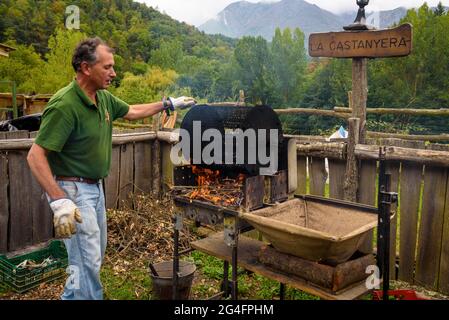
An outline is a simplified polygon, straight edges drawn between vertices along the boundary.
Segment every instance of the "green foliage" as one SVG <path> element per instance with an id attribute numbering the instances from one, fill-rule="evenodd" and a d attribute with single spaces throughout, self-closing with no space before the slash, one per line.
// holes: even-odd
<path id="1" fill-rule="evenodd" d="M 183 54 L 182 44 L 178 41 L 175 40 L 171 41 L 162 43 L 160 47 L 156 49 L 151 52 L 150 65 L 158 66 L 164 69 L 170 69 L 177 70 L 181 67 L 180 63 L 182 60 L 184 53 Z"/>
<path id="2" fill-rule="evenodd" d="M 272 62 L 267 41 L 264 38 L 260 37 L 244 37 L 237 43 L 234 54 L 234 58 L 237 66 L 237 76 L 241 83 L 241 89 L 245 90 L 245 92 L 249 100 L 252 104 L 267 104 L 272 101 L 274 82 L 272 67 Z"/>
<path id="3" fill-rule="evenodd" d="M 294 102 L 298 102 L 300 96 L 307 65 L 307 61 L 304 43 L 304 35 L 300 29 L 295 29 L 293 35 L 288 27 L 283 32 L 277 27 L 271 46 L 271 50 L 275 81 L 274 89 L 278 96 L 276 104 L 280 106 L 289 104 Z"/>
<path id="4" fill-rule="evenodd" d="M 18 48 L 8 59 L 0 59 L 0 79 L 16 81 L 19 92 L 53 93 L 71 80 L 73 73 L 70 63 L 73 48 L 82 37 L 99 36 L 117 51 L 115 55 L 117 76 L 111 90 L 129 103 L 141 103 L 159 99 L 164 94 L 187 93 L 202 101 L 238 101 L 240 89 L 245 91 L 246 102 L 253 104 L 267 104 L 277 108 L 298 107 L 331 109 L 336 106 L 348 106 L 347 92 L 351 90 L 351 59 L 309 59 L 306 54 L 302 30 L 277 29 L 271 43 L 260 37 L 244 37 L 238 40 L 218 35 L 207 35 L 192 26 L 178 22 L 150 7 L 130 0 L 101 0 L 97 1 L 77 0 L 34 1 L 28 0 L 5 0 L 0 3 L 0 41 Z M 425 4 L 417 10 L 409 10 L 400 23 L 409 22 L 413 25 L 413 52 L 409 57 L 399 58 L 370 60 L 368 72 L 369 84 L 368 107 L 415 108 L 446 108 L 449 103 L 449 63 L 447 59 L 449 55 L 449 17 L 441 3 L 434 11 Z M 368 127 L 376 131 L 438 134 L 446 131 L 447 118 L 398 116 L 368 117 Z M 282 119 L 286 133 L 303 134 L 319 134 L 328 132 L 345 123 L 338 119 L 314 116 L 284 115 Z M 81 11 L 81 31 L 64 31 L 65 9 L 70 4 L 77 5 Z"/>
<path id="5" fill-rule="evenodd" d="M 449 103 L 449 93 L 447 89 L 449 85 L 449 64 L 447 60 L 449 53 L 449 39 L 447 32 L 449 25 L 449 15 L 435 12 L 425 4 L 417 10 L 409 10 L 406 16 L 402 19 L 400 23 L 409 22 L 414 26 L 413 35 L 413 53 L 408 57 L 393 59 L 382 59 L 370 64 L 370 87 L 368 99 L 368 106 L 378 107 L 441 108 L 446 107 Z M 438 133 L 446 131 L 446 119 L 415 117 L 414 119 L 421 126 L 425 127 L 428 133 Z"/>
<path id="6" fill-rule="evenodd" d="M 35 75 L 30 81 L 39 93 L 53 93 L 70 82 L 74 78 L 75 74 L 72 65 L 72 57 L 74 49 L 79 42 L 87 36 L 77 31 L 59 29 L 54 36 L 50 37 L 48 44 L 50 50 L 46 55 L 46 61 L 39 75 Z"/>
<path id="7" fill-rule="evenodd" d="M 19 45 L 11 40 L 7 44 L 17 49 L 11 52 L 8 59 L 0 59 L 0 80 L 4 80 L 15 81 L 18 85 L 18 92 L 30 92 L 36 89 L 28 83 L 40 72 L 44 64 L 39 55 L 37 54 L 32 46 Z M 0 91 L 5 92 L 11 90 L 2 86 Z"/>
<path id="8" fill-rule="evenodd" d="M 131 73 L 126 73 L 121 83 L 120 87 L 113 92 L 118 97 L 130 104 L 136 104 L 161 100 L 164 95 L 168 95 L 168 88 L 173 85 L 177 77 L 176 71 L 168 70 L 164 71 L 158 67 L 152 67 L 143 75 L 135 75 Z"/>

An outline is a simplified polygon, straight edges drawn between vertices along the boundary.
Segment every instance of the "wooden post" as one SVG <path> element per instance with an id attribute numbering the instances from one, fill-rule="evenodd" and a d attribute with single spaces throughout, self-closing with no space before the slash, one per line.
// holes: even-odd
<path id="1" fill-rule="evenodd" d="M 367 58 L 354 58 L 352 66 L 352 118 L 360 118 L 359 137 L 359 142 L 363 144 L 365 143 L 366 135 L 366 116 L 367 94 Z"/>
<path id="2" fill-rule="evenodd" d="M 356 202 L 357 199 L 358 181 L 359 174 L 358 161 L 355 155 L 355 147 L 359 141 L 360 123 L 360 119 L 356 118 L 350 118 L 348 121 L 348 146 L 347 151 L 346 174 L 346 178 L 344 184 L 344 199 L 348 201 Z"/>
<path id="3" fill-rule="evenodd" d="M 349 201 L 356 202 L 359 182 L 359 163 L 355 155 L 355 144 L 360 143 L 364 143 L 366 138 L 366 114 L 367 92 L 367 58 L 354 58 L 352 68 L 352 91 L 349 95 L 350 100 L 350 105 L 352 109 L 352 118 L 348 119 L 348 152 L 346 168 L 346 177 L 344 185 L 344 198 Z"/>

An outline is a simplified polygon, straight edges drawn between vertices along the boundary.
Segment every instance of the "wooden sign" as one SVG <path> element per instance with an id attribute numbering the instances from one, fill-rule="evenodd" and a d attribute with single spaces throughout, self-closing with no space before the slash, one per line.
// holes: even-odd
<path id="1" fill-rule="evenodd" d="M 319 33 L 311 34 L 309 38 L 309 56 L 314 57 L 352 58 L 363 57 L 367 58 L 384 57 L 395 57 L 406 56 L 410 54 L 412 49 L 412 25 L 407 23 L 396 28 L 376 31 L 347 31 L 341 32 Z"/>

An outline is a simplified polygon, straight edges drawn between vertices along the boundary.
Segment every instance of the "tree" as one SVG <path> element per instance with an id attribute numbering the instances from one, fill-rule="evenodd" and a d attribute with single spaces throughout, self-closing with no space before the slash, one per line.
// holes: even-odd
<path id="1" fill-rule="evenodd" d="M 71 63 L 74 50 L 77 44 L 87 36 L 82 33 L 78 31 L 58 29 L 54 36 L 50 37 L 48 45 L 49 51 L 46 55 L 46 61 L 39 73 L 36 74 L 26 82 L 31 87 L 35 88 L 35 91 L 41 93 L 47 93 L 51 94 L 69 83 L 74 77 L 75 73 Z"/>
<path id="2" fill-rule="evenodd" d="M 33 78 L 42 68 L 44 64 L 39 55 L 37 54 L 32 46 L 19 45 L 14 42 L 8 42 L 7 44 L 17 49 L 11 52 L 9 58 L 0 58 L 0 79 L 3 80 L 15 81 L 17 86 L 17 91 L 20 93 L 31 93 L 37 89 L 29 84 L 29 80 Z M 2 85 L 0 91 L 9 91 L 11 88 L 4 88 Z"/>
<path id="3" fill-rule="evenodd" d="M 168 69 L 177 70 L 181 67 L 180 63 L 184 55 L 181 43 L 178 41 L 174 40 L 167 42 L 163 42 L 158 49 L 151 51 L 151 57 L 149 63 L 150 65 L 162 67 L 160 68 L 164 69 Z"/>
<path id="4" fill-rule="evenodd" d="M 379 107 L 383 106 L 394 107 L 427 108 L 446 108 L 449 103 L 449 93 L 447 89 L 449 85 L 449 63 L 447 59 L 449 55 L 449 39 L 447 32 L 449 25 L 449 15 L 435 15 L 432 9 L 425 4 L 417 10 L 409 10 L 401 22 L 409 22 L 414 26 L 413 51 L 410 56 L 402 58 L 378 60 L 370 65 L 370 84 L 368 100 L 368 105 L 372 107 Z M 440 133 L 446 131 L 446 119 L 430 118 L 415 118 L 401 117 L 402 121 L 401 126 L 408 125 L 415 121 L 415 123 L 426 127 L 427 133 Z"/>
<path id="5" fill-rule="evenodd" d="M 168 95 L 168 90 L 174 83 L 178 75 L 172 70 L 165 71 L 158 67 L 152 67 L 143 75 L 134 75 L 126 72 L 119 88 L 113 90 L 113 93 L 125 101 L 130 104 L 137 104 L 160 100 L 164 95 Z"/>
<path id="6" fill-rule="evenodd" d="M 443 16 L 446 12 L 445 8 L 441 2 L 442 1 L 440 1 L 437 6 L 435 10 L 435 15 L 438 16 Z"/>
<path id="7" fill-rule="evenodd" d="M 278 105 L 286 105 L 293 102 L 297 102 L 301 90 L 302 82 L 307 64 L 307 59 L 304 44 L 304 35 L 300 29 L 296 28 L 293 35 L 288 27 L 283 32 L 277 27 L 272 41 L 271 50 L 275 80 L 275 89 L 279 96 L 280 96 L 277 102 Z"/>
<path id="8" fill-rule="evenodd" d="M 259 104 L 257 103 L 267 104 L 272 103 L 273 90 L 274 84 L 271 59 L 267 42 L 264 38 L 260 37 L 243 37 L 237 44 L 234 54 L 234 58 L 237 64 L 238 70 L 237 74 L 242 84 L 242 88 L 245 92 L 246 95 L 253 104 Z"/>

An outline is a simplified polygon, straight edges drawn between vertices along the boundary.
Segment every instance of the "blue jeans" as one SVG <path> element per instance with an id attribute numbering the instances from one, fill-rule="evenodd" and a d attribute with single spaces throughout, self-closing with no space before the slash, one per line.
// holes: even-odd
<path id="1" fill-rule="evenodd" d="M 100 278 L 100 269 L 105 253 L 107 238 L 107 231 L 105 201 L 102 184 L 89 184 L 80 182 L 64 181 L 57 181 L 60 186 L 81 211 L 82 223 L 77 223 L 77 232 L 69 239 L 64 239 L 64 243 L 67 249 L 69 266 L 67 271 L 70 275 L 65 285 L 64 292 L 61 297 L 62 300 L 103 300 L 103 290 Z"/>

